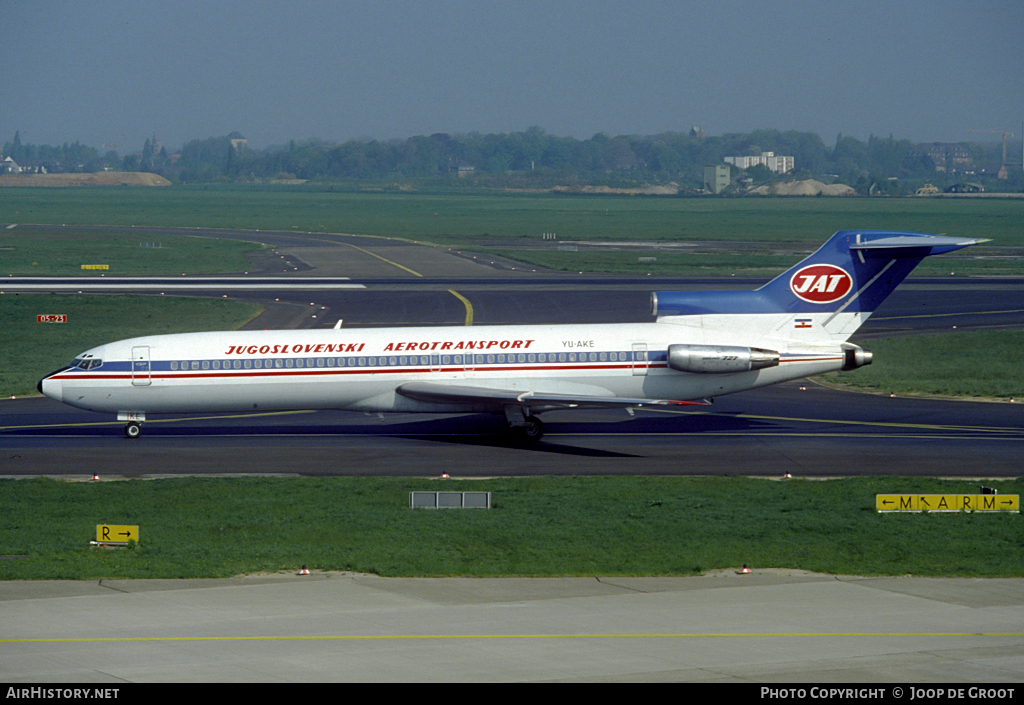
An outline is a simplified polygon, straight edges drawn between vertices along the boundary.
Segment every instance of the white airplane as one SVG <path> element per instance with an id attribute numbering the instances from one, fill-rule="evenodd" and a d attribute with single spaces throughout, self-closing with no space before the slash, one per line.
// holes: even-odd
<path id="1" fill-rule="evenodd" d="M 871 362 L 871 354 L 846 340 L 925 256 L 953 251 L 985 240 L 885 231 L 842 231 L 785 273 L 755 291 L 671 291 L 652 294 L 656 322 L 577 325 L 503 325 L 499 326 L 207 332 L 140 337 L 106 344 L 81 353 L 71 364 L 42 378 L 37 388 L 46 396 L 78 408 L 116 414 L 131 439 L 138 436 L 149 414 L 337 409 L 371 412 L 497 413 L 527 439 L 538 439 L 544 431 L 537 414 L 555 409 L 632 407 L 702 403 L 713 397 L 832 371 L 858 368 Z"/>

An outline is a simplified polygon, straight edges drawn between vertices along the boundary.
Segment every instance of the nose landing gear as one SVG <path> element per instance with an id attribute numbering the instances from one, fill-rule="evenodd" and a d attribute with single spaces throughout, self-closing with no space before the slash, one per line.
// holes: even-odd
<path id="1" fill-rule="evenodd" d="M 133 439 L 139 437 L 141 433 L 141 425 L 145 420 L 145 412 L 131 411 L 122 411 L 118 413 L 118 421 L 126 422 L 125 431 L 126 436 Z"/>

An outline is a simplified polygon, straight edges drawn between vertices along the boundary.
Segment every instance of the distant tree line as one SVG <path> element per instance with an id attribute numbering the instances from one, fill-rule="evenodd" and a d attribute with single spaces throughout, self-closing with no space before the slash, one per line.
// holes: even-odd
<path id="1" fill-rule="evenodd" d="M 437 134 L 389 140 L 352 140 L 339 144 L 321 140 L 309 140 L 261 150 L 248 149 L 239 133 L 187 142 L 173 158 L 164 149 L 156 154 L 148 139 L 142 155 L 128 155 L 119 161 L 113 151 L 100 158 L 95 149 L 75 145 L 53 148 L 22 145 L 19 139 L 3 145 L 4 156 L 58 154 L 60 161 L 77 163 L 79 171 L 107 168 L 156 172 L 178 182 L 257 181 L 280 179 L 343 181 L 430 180 L 462 185 L 546 188 L 557 185 L 595 185 L 626 186 L 675 182 L 684 188 L 701 188 L 704 166 L 723 163 L 725 156 L 757 155 L 767 152 L 794 157 L 795 173 L 776 175 L 760 165 L 744 171 L 732 167 L 733 178 L 746 177 L 755 182 L 810 177 L 847 184 L 865 193 L 897 193 L 908 188 L 904 180 L 979 180 L 980 176 L 951 173 L 942 177 L 926 146 L 903 140 L 870 136 L 866 142 L 840 133 L 830 147 L 816 133 L 770 130 L 705 137 L 698 129 L 647 136 L 609 136 L 601 132 L 585 140 L 551 135 L 536 126 L 508 134 Z M 977 169 L 994 163 L 997 170 L 1000 158 L 992 146 L 964 143 L 957 146 L 970 154 Z M 1022 181 L 1017 169 L 1007 187 Z"/>
<path id="2" fill-rule="evenodd" d="M 0 156 L 11 158 L 22 166 L 37 165 L 44 166 L 47 171 L 76 172 L 97 171 L 103 168 L 103 163 L 96 148 L 82 145 L 77 141 L 71 144 L 66 142 L 60 146 L 21 144 L 20 133 L 16 131 L 13 140 L 3 144 Z"/>

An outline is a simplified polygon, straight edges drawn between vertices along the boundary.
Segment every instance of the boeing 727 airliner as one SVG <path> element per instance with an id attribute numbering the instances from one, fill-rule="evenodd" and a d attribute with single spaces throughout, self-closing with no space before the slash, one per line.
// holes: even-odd
<path id="1" fill-rule="evenodd" d="M 45 396 L 82 409 L 116 414 L 134 439 L 149 414 L 336 409 L 376 412 L 497 413 L 527 438 L 538 439 L 544 430 L 537 414 L 556 409 L 679 405 L 831 371 L 853 369 L 871 363 L 871 353 L 846 341 L 924 257 L 956 250 L 983 240 L 886 231 L 841 231 L 799 264 L 755 291 L 667 292 L 652 294 L 656 322 L 643 323 L 208 332 L 141 337 L 105 344 L 82 353 L 70 365 L 44 377 L 37 386 Z"/>

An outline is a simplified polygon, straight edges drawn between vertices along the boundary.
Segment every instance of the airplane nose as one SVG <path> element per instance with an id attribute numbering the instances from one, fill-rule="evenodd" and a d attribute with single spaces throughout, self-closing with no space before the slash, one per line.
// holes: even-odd
<path id="1" fill-rule="evenodd" d="M 53 379 L 52 375 L 42 378 L 37 385 L 39 392 L 52 399 L 59 401 L 63 401 L 62 396 L 62 381 Z"/>

